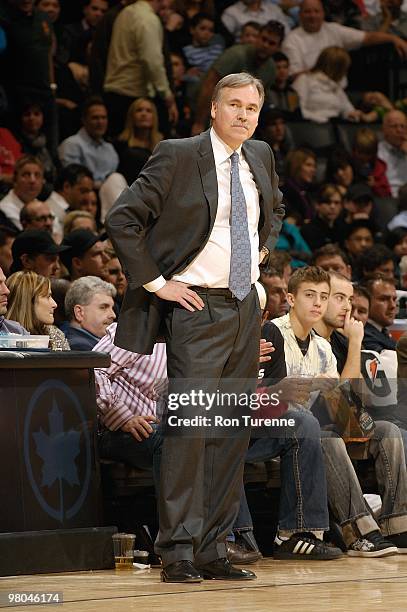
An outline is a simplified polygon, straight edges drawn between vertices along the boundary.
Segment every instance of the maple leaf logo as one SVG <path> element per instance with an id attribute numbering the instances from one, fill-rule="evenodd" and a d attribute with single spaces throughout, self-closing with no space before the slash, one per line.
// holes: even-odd
<path id="1" fill-rule="evenodd" d="M 81 433 L 71 429 L 65 433 L 63 425 L 63 414 L 59 408 L 54 397 L 52 410 L 48 414 L 49 434 L 45 433 L 42 428 L 38 432 L 34 432 L 33 436 L 36 446 L 36 452 L 43 460 L 41 487 L 51 487 L 55 481 L 59 481 L 61 508 L 63 507 L 62 500 L 62 482 L 63 478 L 69 485 L 80 485 L 75 458 L 79 455 L 80 451 L 79 442 Z"/>

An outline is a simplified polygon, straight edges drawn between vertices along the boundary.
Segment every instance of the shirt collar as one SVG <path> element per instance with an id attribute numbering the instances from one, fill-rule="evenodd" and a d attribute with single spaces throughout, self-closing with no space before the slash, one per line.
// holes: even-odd
<path id="1" fill-rule="evenodd" d="M 371 319 L 369 317 L 367 322 L 371 325 L 376 329 L 381 332 L 383 331 L 383 326 L 380 325 Z"/>
<path id="2" fill-rule="evenodd" d="M 54 200 L 59 205 L 66 210 L 69 206 L 69 204 L 65 198 L 58 192 L 57 191 L 53 191 L 50 196 L 50 199 Z"/>
<path id="3" fill-rule="evenodd" d="M 291 330 L 292 334 L 295 336 L 291 323 L 290 315 L 288 312 L 287 314 L 282 316 L 277 319 L 282 322 L 281 323 L 281 327 Z M 316 333 L 314 329 L 311 329 L 309 334 L 310 338 L 313 338 L 320 335 Z"/>
<path id="4" fill-rule="evenodd" d="M 79 131 L 80 136 L 89 144 L 93 146 L 99 146 L 103 144 L 105 142 L 103 138 L 97 140 L 92 138 L 83 126 Z"/>
<path id="5" fill-rule="evenodd" d="M 383 144 L 387 149 L 390 153 L 396 157 L 403 158 L 405 157 L 405 154 L 403 150 L 391 144 L 387 141 L 383 139 Z"/>
<path id="6" fill-rule="evenodd" d="M 210 131 L 210 135 L 212 147 L 214 155 L 215 162 L 215 166 L 218 166 L 230 158 L 230 157 L 234 151 L 230 146 L 223 142 L 212 127 Z M 241 162 L 243 158 L 242 153 L 242 144 L 235 150 L 239 155 L 239 161 Z"/>
<path id="7" fill-rule="evenodd" d="M 14 190 L 13 188 L 9 193 L 8 195 L 12 200 L 13 204 L 17 205 L 19 208 L 23 208 L 25 206 L 24 202 L 20 199 Z"/>

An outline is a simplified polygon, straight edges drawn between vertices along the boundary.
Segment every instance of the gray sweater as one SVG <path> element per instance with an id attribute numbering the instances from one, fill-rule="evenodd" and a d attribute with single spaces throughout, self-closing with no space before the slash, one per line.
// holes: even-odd
<path id="1" fill-rule="evenodd" d="M 17 322 L 5 319 L 4 316 L 0 316 L 0 335 L 9 334 L 14 334 L 29 335 L 29 332 L 22 326 Z"/>

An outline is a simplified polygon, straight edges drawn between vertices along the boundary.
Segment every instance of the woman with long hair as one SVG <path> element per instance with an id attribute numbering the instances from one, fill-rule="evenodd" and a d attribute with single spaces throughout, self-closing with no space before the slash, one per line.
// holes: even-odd
<path id="1" fill-rule="evenodd" d="M 116 148 L 120 158 L 119 173 L 123 174 L 128 184 L 132 184 L 137 178 L 142 168 L 150 156 L 154 148 L 163 138 L 158 129 L 158 120 L 157 111 L 154 102 L 146 98 L 139 98 L 132 103 L 127 112 L 125 127 L 123 131 L 120 135 L 116 144 Z"/>
<path id="2" fill-rule="evenodd" d="M 286 204 L 286 218 L 292 218 L 297 225 L 301 225 L 306 222 L 312 219 L 314 215 L 314 208 L 311 194 L 314 187 L 314 183 L 316 171 L 316 156 L 314 152 L 306 148 L 299 148 L 289 152 L 286 158 L 286 180 L 281 189 L 283 193 Z"/>
<path id="3" fill-rule="evenodd" d="M 50 335 L 49 348 L 52 350 L 70 350 L 69 344 L 64 335 L 58 328 L 53 325 L 54 321 L 54 312 L 57 307 L 57 303 L 52 299 L 50 280 L 31 271 L 20 271 L 13 274 L 7 279 L 6 284 L 10 292 L 8 299 L 8 308 L 6 317 L 12 320 L 18 321 L 30 334 L 41 335 Z"/>

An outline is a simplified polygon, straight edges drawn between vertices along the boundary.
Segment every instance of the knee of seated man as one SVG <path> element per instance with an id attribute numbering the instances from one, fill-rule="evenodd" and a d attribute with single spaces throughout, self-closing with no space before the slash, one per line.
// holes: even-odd
<path id="1" fill-rule="evenodd" d="M 321 433 L 320 425 L 318 420 L 312 413 L 308 411 L 303 410 L 301 411 L 297 411 L 293 417 L 295 419 L 296 427 L 296 434 L 297 438 L 304 438 L 309 439 L 316 440 L 320 441 Z"/>
<path id="2" fill-rule="evenodd" d="M 343 439 L 335 432 L 330 431 L 328 432 L 323 432 L 321 439 L 322 447 L 325 453 L 338 455 L 342 455 L 347 456 L 347 451 L 345 443 Z"/>

